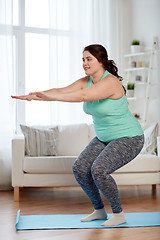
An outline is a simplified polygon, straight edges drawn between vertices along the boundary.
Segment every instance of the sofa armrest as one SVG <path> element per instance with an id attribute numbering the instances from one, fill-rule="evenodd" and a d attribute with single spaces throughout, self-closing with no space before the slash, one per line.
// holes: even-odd
<path id="1" fill-rule="evenodd" d="M 157 154 L 160 158 L 160 136 L 158 136 L 157 139 Z"/>
<path id="2" fill-rule="evenodd" d="M 24 136 L 17 136 L 13 139 L 12 140 L 12 185 L 13 187 L 18 186 L 23 186 L 23 162 L 25 151 L 25 141 Z"/>

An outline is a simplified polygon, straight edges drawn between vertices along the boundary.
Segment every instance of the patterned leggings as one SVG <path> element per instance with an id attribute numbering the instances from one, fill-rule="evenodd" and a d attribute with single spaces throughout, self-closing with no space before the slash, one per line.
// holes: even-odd
<path id="1" fill-rule="evenodd" d="M 104 142 L 100 141 L 97 137 L 93 138 L 92 140 L 75 161 L 73 165 L 73 172 L 77 181 L 80 185 L 89 198 L 95 209 L 100 209 L 104 207 L 99 191 L 100 190 L 105 197 L 109 203 L 112 209 L 113 213 L 120 213 L 122 210 L 120 199 L 117 186 L 115 181 L 110 174 L 123 166 L 128 163 L 136 157 L 140 152 L 143 146 L 144 142 L 144 135 L 129 138 L 125 137 L 113 140 L 109 142 Z"/>

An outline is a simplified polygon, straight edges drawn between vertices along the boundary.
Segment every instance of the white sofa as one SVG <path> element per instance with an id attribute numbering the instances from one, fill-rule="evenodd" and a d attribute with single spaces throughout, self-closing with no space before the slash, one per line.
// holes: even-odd
<path id="1" fill-rule="evenodd" d="M 78 185 L 76 181 L 72 172 L 72 164 L 79 154 L 85 147 L 89 142 L 95 135 L 92 125 L 82 124 L 74 125 L 58 126 L 58 134 L 56 142 L 56 156 L 25 156 L 25 140 L 24 136 L 16 136 L 12 141 L 12 185 L 14 188 L 14 197 L 15 201 L 19 201 L 19 187 L 38 187 L 71 186 L 76 186 Z M 155 190 L 156 184 L 160 184 L 160 137 L 157 137 L 157 147 L 158 153 L 157 155 L 147 154 L 139 154 L 135 159 L 125 166 L 118 170 L 112 174 L 118 185 L 132 185 L 151 184 L 153 189 Z"/>

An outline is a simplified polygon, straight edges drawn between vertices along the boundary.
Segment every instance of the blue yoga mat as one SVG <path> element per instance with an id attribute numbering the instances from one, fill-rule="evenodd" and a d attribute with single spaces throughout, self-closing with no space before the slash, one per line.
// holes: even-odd
<path id="1" fill-rule="evenodd" d="M 160 226 L 160 212 L 154 212 L 132 213 L 125 213 L 125 215 L 127 222 L 120 225 L 114 226 L 101 226 L 101 224 L 106 220 L 96 220 L 88 222 L 81 222 L 80 219 L 88 214 L 83 214 L 61 215 L 34 215 L 20 216 L 20 209 L 17 213 L 16 224 L 16 226 L 15 224 L 17 230 L 22 230 L 43 229 L 85 229 L 98 228 L 129 227 L 143 227 L 156 226 Z M 113 214 L 108 214 L 108 220 L 112 215 Z"/>

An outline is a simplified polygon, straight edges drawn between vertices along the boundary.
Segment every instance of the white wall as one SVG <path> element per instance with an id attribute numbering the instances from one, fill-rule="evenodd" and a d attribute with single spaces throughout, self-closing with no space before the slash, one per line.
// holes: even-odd
<path id="1" fill-rule="evenodd" d="M 154 36 L 158 36 L 159 40 L 159 46 L 160 44 L 160 29 L 159 25 L 160 21 L 160 0 L 120 0 L 118 1 L 119 7 L 119 13 L 118 11 L 119 17 L 118 22 L 119 28 L 119 32 L 120 50 L 119 48 L 121 58 L 119 60 L 119 65 L 122 66 L 121 65 L 123 61 L 123 54 L 129 53 L 131 41 L 134 39 L 139 39 L 141 42 L 144 51 L 145 50 L 151 49 L 153 42 L 153 38 Z M 120 68 L 122 72 L 122 69 L 120 66 Z"/>
<path id="2" fill-rule="evenodd" d="M 160 0 L 131 0 L 131 7 L 132 11 L 131 18 L 131 30 L 132 28 L 131 35 L 131 40 L 135 38 L 140 39 L 144 48 L 150 49 L 152 45 L 153 39 L 154 36 L 158 36 L 160 41 L 160 29 L 159 25 L 160 21 Z"/>

